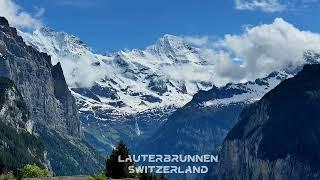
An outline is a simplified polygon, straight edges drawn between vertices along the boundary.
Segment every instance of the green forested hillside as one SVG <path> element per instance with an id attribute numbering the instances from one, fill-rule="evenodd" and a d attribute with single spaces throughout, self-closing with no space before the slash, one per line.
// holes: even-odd
<path id="1" fill-rule="evenodd" d="M 44 147 L 39 139 L 33 135 L 32 135 L 26 131 L 22 130 L 18 131 L 14 128 L 7 125 L 0 120 L 0 171 L 7 170 L 11 170 L 16 172 L 16 170 L 22 168 L 26 164 L 31 163 L 31 164 L 35 163 L 36 164 L 41 165 L 41 161 L 43 161 L 43 155 Z"/>

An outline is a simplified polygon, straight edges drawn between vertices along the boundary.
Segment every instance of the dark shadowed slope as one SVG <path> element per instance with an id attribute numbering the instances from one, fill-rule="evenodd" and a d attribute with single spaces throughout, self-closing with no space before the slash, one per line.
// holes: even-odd
<path id="1" fill-rule="evenodd" d="M 224 143 L 221 155 L 221 162 L 219 170 L 219 179 L 226 179 L 307 179 L 305 180 L 319 179 L 320 165 L 320 120 L 319 116 L 320 106 L 320 65 L 307 65 L 296 76 L 283 82 L 274 89 L 268 93 L 258 102 L 245 109 L 241 114 L 240 120 L 228 135 Z"/>

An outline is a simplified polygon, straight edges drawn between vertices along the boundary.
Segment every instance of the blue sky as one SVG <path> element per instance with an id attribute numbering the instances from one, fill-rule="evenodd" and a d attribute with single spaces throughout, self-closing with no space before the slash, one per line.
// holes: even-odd
<path id="1" fill-rule="evenodd" d="M 264 23 L 272 23 L 276 17 L 281 17 L 298 28 L 304 30 L 309 30 L 313 32 L 320 32 L 320 26 L 317 20 L 320 19 L 319 2 L 316 0 L 295 0 L 291 1 L 269 0 L 182 0 L 72 0 L 27 0 L 29 1 L 15 0 L 23 9 L 23 10 L 41 18 L 42 23 L 58 31 L 63 31 L 78 36 L 93 49 L 99 52 L 106 52 L 115 51 L 126 48 L 130 49 L 135 48 L 143 48 L 151 44 L 164 34 L 171 34 L 181 36 L 207 36 L 218 39 L 223 38 L 225 34 L 239 34 L 243 31 L 243 27 L 247 25 L 258 25 Z"/>

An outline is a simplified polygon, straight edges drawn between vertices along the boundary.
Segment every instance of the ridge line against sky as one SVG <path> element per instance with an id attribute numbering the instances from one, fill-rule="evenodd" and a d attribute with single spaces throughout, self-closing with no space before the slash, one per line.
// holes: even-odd
<path id="1" fill-rule="evenodd" d="M 118 0 L 80 0 L 76 1 L 68 0 L 58 0 L 54 1 L 46 0 L 33 0 L 27 1 L 15 0 L 0 0 L 0 15 L 6 16 L 12 25 L 20 28 L 31 29 L 40 27 L 43 25 L 50 27 L 58 31 L 64 31 L 69 34 L 73 34 L 79 37 L 90 47 L 99 52 L 111 52 L 123 49 L 142 49 L 153 43 L 159 38 L 165 34 L 171 34 L 184 37 L 199 43 L 207 39 L 211 40 L 215 40 L 223 38 L 225 34 L 239 34 L 248 26 L 270 23 L 276 18 L 280 17 L 293 24 L 300 29 L 306 29 L 315 32 L 320 32 L 320 27 L 313 22 L 320 13 L 316 12 L 319 7 L 319 0 L 239 0 L 218 1 L 214 2 L 208 0 L 204 0 L 200 3 L 194 0 L 178 1 L 171 1 L 167 0 L 151 2 L 147 0 L 136 1 Z"/>
<path id="2" fill-rule="evenodd" d="M 168 77 L 173 76 L 187 78 L 183 75 L 187 72 L 191 78 L 199 77 L 199 73 L 204 80 L 213 78 L 215 85 L 223 85 L 229 82 L 243 82 L 263 77 L 274 71 L 281 71 L 285 69 L 293 68 L 305 63 L 303 57 L 305 51 L 310 50 L 316 52 L 320 52 L 320 34 L 315 32 L 319 32 L 318 26 L 310 26 L 314 28 L 308 28 L 310 24 L 316 24 L 314 21 L 319 14 L 311 13 L 310 21 L 301 23 L 293 14 L 289 14 L 296 18 L 289 20 L 290 16 L 283 18 L 287 13 L 281 12 L 266 12 L 258 9 L 238 10 L 233 1 L 229 1 L 229 6 L 223 7 L 231 10 L 226 12 L 225 9 L 218 12 L 224 15 L 231 13 L 235 13 L 236 17 L 231 17 L 225 18 L 220 15 L 216 23 L 223 21 L 219 25 L 224 27 L 219 31 L 213 31 L 213 35 L 208 33 L 203 33 L 201 27 L 196 27 L 197 33 L 187 35 L 186 31 L 172 32 L 175 29 L 160 30 L 159 34 L 151 34 L 156 37 L 150 37 L 150 34 L 144 34 L 138 37 L 131 35 L 122 37 L 123 33 L 132 30 L 128 29 L 118 35 L 116 31 L 111 31 L 104 36 L 99 36 L 99 31 L 107 31 L 100 26 L 85 26 L 86 22 L 78 20 L 79 18 L 73 15 L 71 21 L 63 21 L 57 16 L 57 12 L 53 12 L 55 16 L 51 19 L 50 13 L 45 6 L 31 7 L 35 10 L 29 14 L 24 5 L 20 6 L 10 0 L 0 0 L 0 15 L 4 15 L 9 19 L 10 23 L 20 28 L 32 29 L 33 26 L 45 24 L 56 29 L 56 25 L 51 25 L 49 22 L 57 20 L 64 25 L 71 23 L 72 32 L 80 32 L 79 36 L 85 42 L 89 42 L 89 47 L 94 47 L 91 42 L 96 40 L 96 36 L 105 41 L 100 45 L 108 50 L 109 45 L 114 48 L 114 43 L 118 42 L 119 38 L 123 38 L 127 41 L 133 42 L 133 48 L 142 49 L 152 44 L 164 34 L 183 34 L 179 36 L 196 46 L 200 47 L 205 60 L 213 64 L 210 70 L 213 74 L 195 66 L 182 66 L 178 64 L 171 67 L 165 71 Z M 63 59 L 53 59 L 53 63 L 61 62 L 68 84 L 82 82 L 84 78 L 80 75 L 84 75 L 89 84 L 100 79 L 106 75 L 106 70 L 104 66 L 95 67 L 90 65 L 98 59 L 91 52 L 75 59 L 70 59 L 70 55 Z M 73 22 L 79 22 L 82 24 L 81 28 L 75 28 Z M 154 30 L 148 26 L 138 28 L 141 30 L 145 28 L 148 32 Z M 83 38 L 81 32 L 89 33 L 89 39 Z M 78 68 L 80 76 L 74 77 L 74 70 Z M 43 17 L 49 16 L 49 21 L 43 24 Z M 199 4 L 193 4 L 193 9 L 199 7 Z M 78 6 L 72 14 L 80 11 Z M 307 15 L 312 8 L 302 14 Z M 231 21 L 240 17 L 243 20 Z M 43 2 L 47 0 L 30 0 Z M 250 19 L 253 15 L 257 15 L 254 19 Z M 204 29 L 210 28 L 209 26 L 205 26 Z M 161 9 L 157 14 L 165 10 Z M 223 8 L 216 8 L 217 11 Z M 201 4 L 200 8 L 205 8 Z M 128 18 L 131 16 L 126 16 L 123 18 Z M 268 15 L 268 19 L 263 17 Z M 234 62 L 236 58 L 239 62 Z M 64 13 L 59 11 L 60 15 Z M 297 11 L 300 15 L 301 11 Z M 213 28 L 217 29 L 217 25 Z M 148 60 L 152 62 L 152 58 Z M 187 18 L 192 17 L 188 15 Z"/>

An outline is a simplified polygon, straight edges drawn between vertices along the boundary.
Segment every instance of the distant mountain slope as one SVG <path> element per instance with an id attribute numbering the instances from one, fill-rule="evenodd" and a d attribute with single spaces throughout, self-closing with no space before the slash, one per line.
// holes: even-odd
<path id="1" fill-rule="evenodd" d="M 81 131 L 78 111 L 74 98 L 68 88 L 60 64 L 52 66 L 50 56 L 40 52 L 30 46 L 26 45 L 21 37 L 17 33 L 16 29 L 9 26 L 8 21 L 4 18 L 0 17 L 0 76 L 7 77 L 13 82 L 17 89 L 21 94 L 26 106 L 26 111 L 30 112 L 30 118 L 34 124 L 33 133 L 38 134 L 40 139 L 45 146 L 54 172 L 58 175 L 90 174 L 101 168 L 103 163 L 98 153 L 83 141 L 83 135 Z M 57 141 L 62 141 L 66 143 L 57 143 Z M 85 164 L 79 166 L 85 160 Z M 68 166 L 61 166 L 58 164 L 63 164 Z M 53 153 L 60 152 L 59 155 Z"/>
<path id="2" fill-rule="evenodd" d="M 319 131 L 320 125 L 319 117 L 320 103 L 319 95 L 320 89 L 320 65 L 307 65 L 294 77 L 283 82 L 264 96 L 261 100 L 245 109 L 241 114 L 239 122 L 236 125 L 229 133 L 223 145 L 220 161 L 219 174 L 219 179 L 277 179 L 306 180 L 319 179 L 320 175 L 319 162 L 320 158 L 319 143 L 320 135 Z"/>
<path id="3" fill-rule="evenodd" d="M 174 112 L 155 134 L 140 144 L 138 149 L 144 153 L 154 153 L 167 154 L 182 153 L 187 154 L 210 153 L 214 151 L 218 151 L 227 133 L 237 121 L 238 116 L 244 107 L 260 99 L 265 94 L 285 79 L 290 76 L 289 74 L 276 72 L 269 75 L 268 77 L 251 82 L 236 84 L 229 84 L 220 88 L 214 88 L 208 91 L 201 91 L 195 95 L 191 101 L 188 104 Z M 146 146 L 143 144 L 149 144 Z"/>

